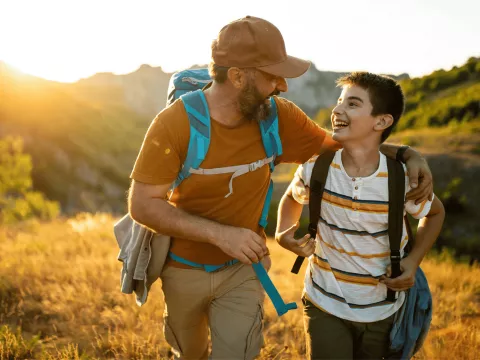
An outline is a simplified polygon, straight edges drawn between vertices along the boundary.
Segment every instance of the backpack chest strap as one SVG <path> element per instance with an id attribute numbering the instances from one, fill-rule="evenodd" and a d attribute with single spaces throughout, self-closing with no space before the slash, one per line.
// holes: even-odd
<path id="1" fill-rule="evenodd" d="M 213 175 L 233 173 L 230 179 L 229 184 L 229 193 L 224 197 L 226 198 L 230 196 L 233 192 L 233 179 L 240 176 L 245 174 L 256 170 L 264 166 L 273 162 L 276 156 L 270 156 L 272 157 L 262 159 L 251 163 L 233 166 L 217 168 L 210 169 L 196 168 L 198 169 L 190 168 L 189 172 L 193 174 L 202 175 Z"/>

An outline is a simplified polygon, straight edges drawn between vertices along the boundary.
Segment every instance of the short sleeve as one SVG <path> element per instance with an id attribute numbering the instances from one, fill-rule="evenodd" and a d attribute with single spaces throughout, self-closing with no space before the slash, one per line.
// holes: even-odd
<path id="1" fill-rule="evenodd" d="M 405 205 L 405 209 L 412 217 L 416 219 L 420 219 L 426 216 L 430 211 L 433 200 L 435 196 L 434 194 L 431 202 L 429 199 L 423 201 L 422 203 L 415 205 L 415 202 L 412 200 L 408 200 Z"/>
<path id="2" fill-rule="evenodd" d="M 188 148 L 189 130 L 188 118 L 181 101 L 176 101 L 174 104 L 160 112 L 152 122 L 149 127 L 138 155 L 132 172 L 130 177 L 137 181 L 149 184 L 168 184 L 173 182 L 176 178 L 185 159 Z"/>
<path id="3" fill-rule="evenodd" d="M 341 147 L 338 143 L 334 141 L 328 133 L 312 120 L 297 106 L 293 103 L 283 98 L 275 97 L 279 120 L 279 129 L 283 150 L 283 154 L 279 157 L 278 162 L 289 163 L 296 163 L 301 164 L 305 162 L 313 156 L 318 154 L 326 147 L 336 150 Z"/>
<path id="4" fill-rule="evenodd" d="M 416 205 L 414 200 L 410 200 L 406 201 L 405 206 L 405 211 L 411 215 L 414 219 L 420 219 L 426 216 L 430 211 L 433 200 L 435 195 L 433 195 L 432 201 L 428 200 L 429 199 L 425 200 L 421 203 Z M 411 189 L 409 182 L 408 173 L 405 164 L 402 164 L 406 175 L 405 178 L 405 185 L 406 193 L 408 193 Z"/>
<path id="5" fill-rule="evenodd" d="M 311 175 L 315 161 L 318 156 L 314 156 L 308 161 L 298 167 L 296 171 L 293 179 L 290 186 L 292 191 L 292 195 L 295 201 L 303 205 L 307 205 L 309 202 L 309 191 L 310 181 Z"/>

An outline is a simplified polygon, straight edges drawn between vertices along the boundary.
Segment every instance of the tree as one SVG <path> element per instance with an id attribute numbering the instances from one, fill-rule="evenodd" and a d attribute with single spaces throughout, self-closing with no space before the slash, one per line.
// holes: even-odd
<path id="1" fill-rule="evenodd" d="M 49 220 L 54 218 L 59 215 L 60 209 L 58 203 L 50 201 L 45 198 L 44 194 L 32 190 L 32 180 L 31 176 L 32 168 L 32 162 L 29 155 L 23 153 L 23 142 L 21 138 L 8 137 L 0 141 L 0 223 L 11 223 L 24 220 L 31 218 L 39 218 L 43 220 Z"/>

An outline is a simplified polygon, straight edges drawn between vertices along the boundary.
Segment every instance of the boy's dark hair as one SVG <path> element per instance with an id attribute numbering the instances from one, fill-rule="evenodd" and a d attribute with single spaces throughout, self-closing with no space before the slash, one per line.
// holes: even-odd
<path id="1" fill-rule="evenodd" d="M 230 67 L 220 66 L 211 61 L 208 67 L 210 77 L 216 82 L 221 84 L 225 82 L 227 78 L 228 74 L 227 75 L 229 68 Z M 217 40 L 213 40 L 211 47 L 212 48 L 212 52 L 214 52 L 217 46 Z"/>
<path id="2" fill-rule="evenodd" d="M 390 114 L 393 118 L 393 122 L 391 126 L 383 131 L 381 138 L 381 144 L 386 140 L 398 122 L 404 110 L 405 102 L 405 98 L 400 85 L 393 79 L 383 75 L 379 75 L 367 72 L 353 72 L 336 80 L 337 86 L 348 86 L 355 85 L 364 89 L 368 92 L 370 100 L 373 106 L 371 114 L 373 116 L 384 114 Z"/>

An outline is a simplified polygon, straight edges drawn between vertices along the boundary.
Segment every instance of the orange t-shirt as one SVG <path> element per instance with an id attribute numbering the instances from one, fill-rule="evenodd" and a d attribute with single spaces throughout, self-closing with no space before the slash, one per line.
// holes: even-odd
<path id="1" fill-rule="evenodd" d="M 233 180 L 233 193 L 227 199 L 231 174 L 209 175 L 192 174 L 176 188 L 170 200 L 177 207 L 191 214 L 203 217 L 224 224 L 250 229 L 265 237 L 263 228 L 258 224 L 269 185 L 270 177 L 269 165 L 266 165 L 259 169 L 240 176 Z M 189 141 L 190 130 L 188 117 L 181 100 L 177 100 L 174 104 L 160 112 L 150 125 L 130 177 L 137 181 L 150 184 L 165 184 L 174 182 L 186 157 Z M 283 149 L 283 153 L 275 162 L 304 163 L 324 146 L 336 147 L 337 143 L 321 128 L 307 117 L 305 113 L 293 103 L 283 98 L 275 97 L 279 122 L 279 131 Z M 200 167 L 207 169 L 246 164 L 266 158 L 258 122 L 246 122 L 234 128 L 228 128 L 211 118 L 211 136 L 209 149 Z M 194 262 L 205 264 L 222 264 L 232 258 L 213 245 L 180 238 L 172 238 L 171 250 L 174 254 Z M 184 265 L 171 261 L 172 266 L 184 267 Z M 328 141 L 328 145 L 323 142 Z"/>

